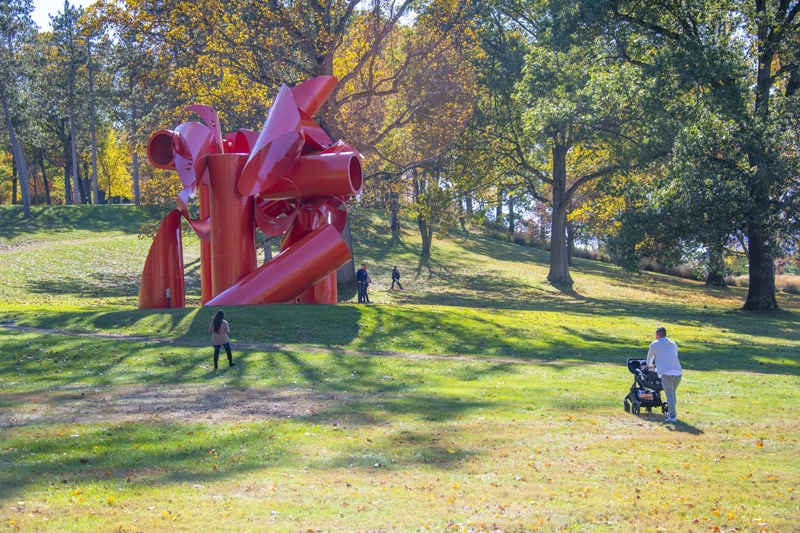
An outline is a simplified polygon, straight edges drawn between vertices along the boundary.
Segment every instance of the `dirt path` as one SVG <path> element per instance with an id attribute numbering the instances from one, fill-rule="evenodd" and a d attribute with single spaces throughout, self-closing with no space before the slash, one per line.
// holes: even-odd
<path id="1" fill-rule="evenodd" d="M 19 405 L 0 414 L 0 429 L 30 425 L 57 424 L 146 422 L 151 423 L 220 423 L 292 418 L 311 415 L 331 405 L 347 400 L 348 395 L 304 390 L 274 390 L 197 384 L 176 386 L 158 385 L 130 385 L 96 388 L 76 388 L 66 391 L 40 391 L 25 393 L 0 393 L 0 403 L 10 403 Z"/>

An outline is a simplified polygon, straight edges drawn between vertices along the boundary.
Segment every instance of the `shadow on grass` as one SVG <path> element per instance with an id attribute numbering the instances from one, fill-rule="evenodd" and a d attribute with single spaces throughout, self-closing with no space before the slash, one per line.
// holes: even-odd
<path id="1" fill-rule="evenodd" d="M 653 424 L 654 427 L 662 427 L 667 430 L 672 432 L 685 433 L 691 435 L 701 435 L 705 432 L 690 423 L 680 420 L 676 423 L 664 423 L 664 419 L 666 415 L 654 412 L 652 413 L 642 413 L 639 417 L 640 419 L 645 420 Z"/>
<path id="2" fill-rule="evenodd" d="M 75 426 L 65 431 L 51 431 L 44 435 L 38 430 L 36 440 L 23 435 L 8 435 L 0 452 L 0 464 L 4 465 L 0 478 L 0 500 L 16 497 L 30 484 L 50 483 L 54 486 L 73 489 L 98 480 L 116 481 L 151 486 L 185 482 L 204 483 L 229 478 L 244 472 L 262 469 L 266 466 L 291 463 L 299 460 L 289 438 L 269 438 L 269 425 L 262 431 L 230 431 L 220 434 L 216 426 L 160 423 L 112 424 L 99 426 Z"/>
<path id="3" fill-rule="evenodd" d="M 55 227 L 62 231 L 78 230 L 97 232 L 121 232 L 131 234 L 138 234 L 143 224 L 160 221 L 170 209 L 158 206 L 113 205 L 31 206 L 32 218 L 25 218 L 22 206 L 0 206 L 0 238 L 11 240 L 25 234 L 52 232 Z"/>
<path id="4" fill-rule="evenodd" d="M 678 421 L 677 423 L 671 424 L 667 424 L 667 429 L 674 432 L 691 434 L 692 435 L 697 435 L 705 433 L 698 428 L 690 424 L 683 421 Z"/>
<path id="5" fill-rule="evenodd" d="M 101 275 L 90 275 L 70 278 L 62 277 L 56 280 L 26 280 L 26 290 L 31 293 L 58 296 L 68 295 L 91 298 L 111 298 L 132 296 L 138 294 L 139 287 L 141 279 L 140 275 L 130 275 L 105 273 Z"/>
<path id="6" fill-rule="evenodd" d="M 389 351 L 424 353 L 434 345 L 437 353 L 483 358 L 489 356 L 526 361 L 604 363 L 624 365 L 627 358 L 643 356 L 650 339 L 625 334 L 623 324 L 611 331 L 579 326 L 582 318 L 607 317 L 610 324 L 619 323 L 619 316 L 635 316 L 639 320 L 674 323 L 675 327 L 710 328 L 724 333 L 697 341 L 678 337 L 684 366 L 690 370 L 716 370 L 749 371 L 772 374 L 797 374 L 800 367 L 800 316 L 790 312 L 776 313 L 767 322 L 761 316 L 739 311 L 711 313 L 674 304 L 626 304 L 585 299 L 582 304 L 560 301 L 528 303 L 528 310 L 542 312 L 541 323 L 529 323 L 524 315 L 516 316 L 516 308 L 502 320 L 465 309 L 455 314 L 446 308 L 363 306 L 348 305 L 326 306 L 277 305 L 225 307 L 226 317 L 231 325 L 233 343 L 267 349 L 274 345 L 302 345 L 331 349 L 359 349 L 380 354 L 380 347 L 392 342 Z M 100 331 L 119 332 L 124 343 L 126 335 L 145 335 L 127 342 L 153 341 L 180 346 L 203 346 L 208 344 L 208 324 L 217 310 L 210 308 L 55 313 L 24 316 L 22 325 L 46 329 L 82 331 L 88 334 Z M 7 353 L 15 354 L 14 339 L 9 337 Z M 77 342 L 66 335 L 64 344 Z"/>
<path id="7" fill-rule="evenodd" d="M 29 334 L 9 335 L 3 331 L 1 381 L 26 380 L 25 392 L 0 393 L 0 405 L 7 414 L 0 422 L 0 502 L 32 485 L 53 481 L 70 488 L 101 478 L 154 485 L 184 482 L 204 483 L 229 478 L 274 465 L 284 467 L 311 466 L 324 469 L 352 468 L 409 468 L 424 464 L 447 469 L 469 453 L 452 443 L 442 444 L 437 433 L 416 432 L 367 443 L 351 441 L 323 460 L 308 460 L 301 446 L 312 431 L 345 431 L 352 426 L 386 426 L 399 416 L 409 416 L 428 422 L 449 421 L 490 406 L 492 401 L 447 398 L 414 389 L 417 384 L 404 379 L 387 380 L 377 359 L 332 353 L 327 365 L 300 357 L 294 352 L 276 349 L 269 353 L 235 352 L 236 368 L 198 372 L 199 359 L 210 361 L 211 351 L 192 357 L 159 349 L 151 343 L 114 342 L 106 339 L 46 337 L 34 343 Z M 249 386 L 246 374 L 260 372 L 264 364 L 268 375 L 275 376 L 279 383 L 268 388 Z M 481 374 L 473 368 L 468 377 L 479 380 Z M 221 385 L 211 389 L 206 385 L 217 380 Z M 489 365 L 489 373 L 500 372 L 497 366 Z"/>

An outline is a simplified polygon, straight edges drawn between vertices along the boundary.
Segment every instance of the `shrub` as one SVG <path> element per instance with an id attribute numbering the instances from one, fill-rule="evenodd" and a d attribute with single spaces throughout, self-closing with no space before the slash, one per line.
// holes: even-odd
<path id="1" fill-rule="evenodd" d="M 800 294 L 800 275 L 781 275 L 776 277 L 776 289 L 777 289 L 790 294 Z"/>

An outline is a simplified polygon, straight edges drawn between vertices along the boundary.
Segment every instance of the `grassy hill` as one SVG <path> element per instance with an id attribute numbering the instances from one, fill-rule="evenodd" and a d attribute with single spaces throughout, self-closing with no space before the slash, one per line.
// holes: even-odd
<path id="1" fill-rule="evenodd" d="M 392 240 L 380 213 L 355 209 L 351 217 L 355 262 L 367 261 L 375 283 L 371 291 L 372 306 L 345 305 L 356 301 L 353 291 L 339 295 L 346 300 L 339 306 L 280 306 L 231 308 L 227 311 L 236 328 L 236 340 L 243 342 L 265 341 L 382 351 L 505 356 L 550 360 L 621 361 L 641 353 L 657 325 L 665 324 L 702 368 L 741 366 L 730 352 L 747 345 L 746 362 L 760 361 L 769 367 L 777 345 L 797 356 L 800 297 L 780 292 L 781 313 L 766 316 L 740 312 L 746 288 L 710 289 L 697 282 L 651 273 L 631 274 L 611 265 L 576 258 L 572 271 L 575 285 L 567 291 L 547 283 L 548 253 L 459 231 L 434 239 L 433 258 L 425 262 L 418 257 L 419 239 L 411 224 L 405 225 L 399 240 Z M 143 225 L 158 220 L 160 213 L 128 206 L 90 207 L 35 208 L 32 221 L 22 221 L 19 208 L 0 208 L 0 246 L 4 266 L 0 274 L 0 319 L 23 325 L 137 335 L 156 335 L 204 342 L 207 319 L 211 312 L 195 307 L 199 304 L 198 241 L 190 234 L 185 235 L 184 252 L 187 269 L 187 309 L 152 312 L 136 310 L 139 279 L 151 240 L 137 235 Z M 397 265 L 403 274 L 404 291 L 389 291 L 391 266 Z"/>
<path id="2" fill-rule="evenodd" d="M 356 262 L 367 261 L 373 276 L 372 305 L 357 305 L 351 293 L 337 306 L 284 305 L 225 308 L 231 324 L 236 368 L 212 371 L 207 326 L 213 310 L 195 307 L 165 310 L 136 310 L 137 284 L 151 240 L 138 237 L 139 228 L 159 216 L 130 206 L 35 208 L 33 220 L 23 220 L 17 208 L 0 209 L 0 526 L 22 531 L 310 531 L 705 531 L 722 530 L 787 531 L 795 528 L 800 461 L 796 461 L 800 380 L 800 301 L 796 295 L 779 293 L 780 313 L 762 316 L 743 312 L 744 288 L 708 289 L 699 283 L 650 273 L 632 275 L 606 264 L 576 259 L 569 291 L 547 284 L 547 253 L 458 231 L 435 240 L 432 260 L 420 261 L 418 236 L 409 222 L 398 240 L 391 240 L 381 213 L 354 209 L 351 220 Z M 628 357 L 643 357 L 657 325 L 665 325 L 679 345 L 686 374 L 679 390 L 679 425 L 662 427 L 660 413 L 626 414 L 621 403 L 633 379 L 624 365 Z M 184 244 L 189 303 L 198 302 L 197 240 L 187 234 Z M 391 266 L 402 271 L 405 291 L 389 291 Z"/>

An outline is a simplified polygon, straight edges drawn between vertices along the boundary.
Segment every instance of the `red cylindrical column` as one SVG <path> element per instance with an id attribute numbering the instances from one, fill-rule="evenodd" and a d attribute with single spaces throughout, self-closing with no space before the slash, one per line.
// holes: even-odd
<path id="1" fill-rule="evenodd" d="M 213 293 L 212 286 L 211 263 L 211 245 L 210 240 L 206 240 L 200 239 L 200 261 L 201 283 L 201 305 L 205 305 L 212 297 Z M 199 213 L 200 219 L 205 219 L 210 216 L 210 196 L 208 184 L 201 183 L 199 187 Z"/>
<path id="2" fill-rule="evenodd" d="M 237 189 L 237 181 L 248 156 L 247 154 L 212 154 L 208 156 L 211 233 L 210 251 L 211 261 L 212 297 L 218 295 L 255 270 L 257 266 L 257 261 L 253 207 L 254 201 L 251 196 L 242 196 Z"/>

